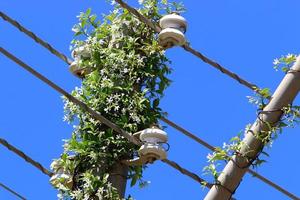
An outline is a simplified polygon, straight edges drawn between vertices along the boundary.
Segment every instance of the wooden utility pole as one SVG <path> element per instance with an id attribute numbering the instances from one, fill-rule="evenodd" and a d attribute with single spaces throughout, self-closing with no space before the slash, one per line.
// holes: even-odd
<path id="1" fill-rule="evenodd" d="M 117 163 L 112 169 L 109 174 L 109 181 L 112 185 L 113 187 L 117 189 L 118 193 L 119 193 L 120 199 L 123 199 L 125 195 L 126 186 L 128 173 L 128 166 L 125 165 L 121 163 Z"/>
<path id="2" fill-rule="evenodd" d="M 258 139 L 255 135 L 260 134 L 263 138 L 270 129 L 269 125 L 274 126 L 278 123 L 282 115 L 281 109 L 291 104 L 298 93 L 300 89 L 300 56 L 298 56 L 297 60 L 291 69 L 286 75 L 274 93 L 268 105 L 265 107 L 243 139 L 244 144 L 240 152 L 242 156 L 238 155 L 234 156 L 232 160 L 228 162 L 223 171 L 218 178 L 218 184 L 214 185 L 211 189 L 206 196 L 204 200 L 229 200 L 234 192 L 238 186 L 242 178 L 246 172 L 249 164 L 246 158 L 255 158 L 259 155 L 260 151 L 263 147 L 262 141 Z"/>

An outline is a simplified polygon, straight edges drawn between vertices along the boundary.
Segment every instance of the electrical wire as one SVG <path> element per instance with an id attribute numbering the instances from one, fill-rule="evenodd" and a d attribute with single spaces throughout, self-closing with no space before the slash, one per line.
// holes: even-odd
<path id="1" fill-rule="evenodd" d="M 204 62 L 208 64 L 237 81 L 241 84 L 247 87 L 255 92 L 259 94 L 261 94 L 260 90 L 258 86 L 242 78 L 238 75 L 223 67 L 223 66 L 209 58 L 204 55 L 187 44 L 185 44 L 181 46 L 181 47 L 195 56 L 199 58 Z M 122 0 L 114 0 L 118 3 L 124 8 L 137 17 L 140 21 L 144 23 L 156 32 L 156 33 L 160 33 L 162 29 L 157 25 L 141 14 L 134 8 L 130 6 Z"/>
<path id="2" fill-rule="evenodd" d="M 39 79 L 55 90 L 63 95 L 76 105 L 80 107 L 85 111 L 89 113 L 94 119 L 98 120 L 114 130 L 123 136 L 131 142 L 135 144 L 140 146 L 142 143 L 130 134 L 128 133 L 124 130 L 120 128 L 112 122 L 107 119 L 97 112 L 90 108 L 84 103 L 79 100 L 68 93 L 60 87 L 51 81 L 41 74 L 36 71 L 28 65 L 16 57 L 6 50 L 4 48 L 0 47 L 0 52 L 7 57 L 13 61 Z M 166 160 L 162 161 L 166 163 L 170 166 L 178 170 L 182 173 L 201 183 L 206 183 L 206 181 L 195 174 L 180 166 L 180 165 L 173 161 L 166 159 Z M 16 153 L 21 156 L 23 157 L 27 156 L 23 153 L 24 154 L 15 152 Z M 12 146 L 10 150 L 13 150 Z M 6 145 L 9 143 L 5 143 Z"/>
<path id="3" fill-rule="evenodd" d="M 0 187 L 1 187 L 8 191 L 19 198 L 23 200 L 26 200 L 26 198 L 16 192 L 7 186 L 2 183 L 0 183 Z"/>
<path id="4" fill-rule="evenodd" d="M 1 138 L 0 139 L 0 144 L 4 146 L 9 150 L 13 152 L 35 167 L 40 171 L 50 177 L 54 174 L 51 172 L 40 164 L 40 163 L 34 160 L 27 155 L 22 151 L 10 144 L 5 140 Z"/>
<path id="5" fill-rule="evenodd" d="M 183 44 L 182 48 L 191 53 L 202 60 L 204 62 L 216 68 L 223 73 L 234 79 L 240 83 L 241 84 L 247 87 L 257 93 L 261 95 L 263 95 L 262 94 L 258 86 L 247 81 L 236 74 L 230 71 L 222 66 L 218 63 L 212 60 L 196 50 L 191 47 L 187 44 Z M 162 29 L 157 25 L 153 23 L 147 18 L 140 14 L 137 10 L 130 6 L 122 0 L 114 0 L 118 3 L 124 8 L 126 9 L 138 18 L 139 20 L 147 25 L 156 32 L 159 33 Z M 268 184 L 291 198 L 298 199 L 300 199 L 286 190 L 267 179 L 250 169 L 247 170 L 247 171 L 264 182 Z M 201 144 L 212 150 L 216 149 L 215 148 L 199 138 L 195 137 L 195 135 L 191 134 L 185 130 L 180 127 L 181 130 L 183 133 L 196 141 Z M 175 123 L 170 123 L 170 121 L 165 118 L 162 118 L 162 121 L 168 122 L 173 126 L 180 128 Z"/>
<path id="6" fill-rule="evenodd" d="M 179 171 L 183 174 L 188 176 L 198 182 L 202 185 L 208 188 L 212 188 L 213 184 L 207 182 L 194 173 L 191 172 L 181 167 L 180 165 L 173 161 L 171 161 L 167 159 L 161 161 L 169 165 L 170 166 L 171 166 Z"/>
<path id="7" fill-rule="evenodd" d="M 182 46 L 185 50 L 191 53 L 202 60 L 204 62 L 216 68 L 223 73 L 229 76 L 239 82 L 239 83 L 260 94 L 260 91 L 258 86 L 247 81 L 236 74 L 225 68 L 218 63 L 210 59 L 204 55 L 189 46 L 189 45 L 186 44 Z M 12 25 L 19 29 L 19 30 L 27 35 L 39 44 L 40 44 L 47 49 L 53 54 L 55 55 L 64 61 L 68 64 L 72 64 L 72 60 L 67 57 L 52 47 L 51 45 L 40 38 L 37 35 L 30 31 L 15 20 L 11 18 L 2 12 L 0 10 L 0 17 L 1 17 Z M 121 0 L 115 0 L 124 8 L 125 8 L 133 14 L 141 21 L 147 25 L 156 32 L 159 33 L 162 29 L 157 25 L 153 23 L 148 19 L 142 15 L 135 9 L 131 7 L 127 4 Z"/>
<path id="8" fill-rule="evenodd" d="M 116 125 L 107 119 L 98 112 L 90 108 L 83 102 L 74 97 L 57 85 L 38 72 L 22 61 L 4 49 L 4 48 L 0 47 L 0 52 L 4 55 L 12 60 L 20 66 L 45 83 L 53 89 L 65 96 L 69 101 L 77 105 L 81 108 L 86 111 L 95 119 L 100 121 L 120 134 L 131 142 L 137 145 L 141 144 L 137 139 L 133 137 L 128 133 L 120 128 Z"/>
<path id="9" fill-rule="evenodd" d="M 50 51 L 50 52 L 66 62 L 66 63 L 71 64 L 72 61 L 60 52 L 55 49 L 48 43 L 43 40 L 35 34 L 27 29 L 18 22 L 15 20 L 11 18 L 2 12 L 0 10 L 0 17 L 4 20 L 8 22 L 12 25 L 14 26 L 22 32 L 24 33 L 31 38 L 36 42 L 44 47 Z"/>
<path id="10" fill-rule="evenodd" d="M 216 148 L 211 145 L 200 138 L 194 134 L 175 123 L 165 118 L 162 118 L 161 120 L 172 127 L 179 131 L 190 138 L 208 149 L 212 151 L 214 151 Z M 252 176 L 257 178 L 277 190 L 291 198 L 294 199 L 298 200 L 299 198 L 282 187 L 268 179 L 261 175 L 251 169 L 247 168 L 247 172 L 251 174 Z"/>

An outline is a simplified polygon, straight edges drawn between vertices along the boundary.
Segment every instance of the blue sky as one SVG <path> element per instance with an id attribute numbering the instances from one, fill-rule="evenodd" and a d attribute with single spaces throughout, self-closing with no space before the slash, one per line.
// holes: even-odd
<path id="1" fill-rule="evenodd" d="M 254 0 L 250 1 L 228 0 L 193 1 L 185 0 L 184 3 L 187 9 L 185 16 L 189 24 L 186 35 L 192 46 L 229 69 L 239 74 L 246 79 L 262 87 L 269 87 L 274 91 L 284 75 L 272 69 L 272 59 L 288 53 L 300 53 L 299 25 L 297 26 L 300 4 L 299 0 Z M 167 51 L 167 55 L 172 61 L 173 72 L 171 76 L 173 83 L 167 91 L 161 105 L 163 109 L 169 113 L 169 118 L 214 145 L 222 145 L 256 118 L 255 107 L 247 102 L 246 96 L 254 94 L 249 90 L 180 48 L 174 48 Z M 0 137 L 5 139 L 44 165 L 48 167 L 52 159 L 58 157 L 62 151 L 62 139 L 70 137 L 72 127 L 63 121 L 63 105 L 60 95 L 0 54 L 1 78 L 0 77 L 1 93 Z M 0 10 L 17 20 L 65 54 L 70 55 L 69 44 L 73 37 L 71 29 L 79 12 L 91 7 L 93 11 L 99 15 L 110 10 L 111 6 L 104 1 L 88 0 L 43 1 L 30 0 L 26 1 L 0 1 Z M 0 19 L 0 45 L 9 50 L 68 91 L 79 85 L 80 81 L 70 74 L 67 65 L 4 21 Z M 203 199 L 207 192 L 192 180 L 160 162 L 148 167 L 144 178 L 152 182 L 146 189 L 128 188 L 127 192 L 139 200 L 162 200 Z M 286 129 L 268 152 L 271 156 L 266 163 L 257 171 L 300 197 L 299 182 L 300 176 L 298 168 L 300 161 L 298 143 L 300 138 L 298 126 L 294 129 Z M 46 176 L 3 147 L 0 147 L 0 180 L 30 200 L 48 200 L 56 199 L 56 192 L 50 185 Z M 169 159 L 174 160 L 191 171 L 202 174 L 202 169 L 206 164 L 206 156 L 209 151 L 173 129 L 168 127 L 171 148 L 169 152 Z M 284 200 L 288 198 L 255 178 L 246 174 L 235 196 L 239 200 L 261 199 Z M 15 200 L 12 195 L 0 188 L 0 200 Z M 293 104 L 300 104 L 298 97 Z M 134 0 L 129 4 L 137 4 Z"/>

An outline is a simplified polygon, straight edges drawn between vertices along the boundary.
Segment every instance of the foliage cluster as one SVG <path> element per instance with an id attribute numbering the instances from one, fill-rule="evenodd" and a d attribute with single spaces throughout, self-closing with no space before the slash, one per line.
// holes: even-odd
<path id="1" fill-rule="evenodd" d="M 83 79 L 81 87 L 76 87 L 72 95 L 82 101 L 127 132 L 132 133 L 148 128 L 155 123 L 165 114 L 159 106 L 162 97 L 170 81 L 167 76 L 172 70 L 168 67 L 169 61 L 157 41 L 157 34 L 137 19 L 126 10 L 121 9 L 113 0 L 114 9 L 108 14 L 103 16 L 101 22 L 89 9 L 78 16 L 80 22 L 72 27 L 76 37 L 72 42 L 72 49 L 84 48 L 90 56 L 78 58 L 78 65 L 83 68 L 88 68 L 88 72 Z M 70 139 L 65 140 L 64 151 L 60 158 L 56 160 L 52 168 L 56 173 L 60 174 L 53 183 L 59 191 L 59 199 L 104 199 L 115 200 L 120 199 L 116 190 L 111 184 L 109 174 L 120 160 L 132 159 L 139 147 L 130 143 L 124 138 L 100 122 L 95 120 L 87 113 L 68 100 L 64 98 L 65 120 L 74 125 L 74 130 Z M 182 5 L 169 3 L 165 0 L 139 0 L 141 7 L 138 11 L 156 23 L 164 13 L 174 11 L 182 11 Z M 141 178 L 145 166 L 135 166 L 129 168 L 129 178 L 133 187 L 139 180 L 141 187 L 145 185 Z"/>

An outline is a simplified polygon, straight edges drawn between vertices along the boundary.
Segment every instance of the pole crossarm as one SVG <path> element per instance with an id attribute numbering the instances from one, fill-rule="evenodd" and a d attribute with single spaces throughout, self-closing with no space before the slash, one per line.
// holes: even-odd
<path id="1" fill-rule="evenodd" d="M 0 144 L 4 146 L 9 150 L 13 152 L 18 155 L 18 156 L 22 158 L 27 162 L 34 166 L 35 167 L 40 171 L 50 177 L 54 174 L 53 173 L 44 167 L 38 162 L 34 160 L 30 157 L 27 155 L 22 151 L 10 144 L 5 140 L 1 138 L 0 139 Z"/>
<path id="2" fill-rule="evenodd" d="M 26 198 L 16 192 L 7 186 L 0 182 L 0 187 L 4 188 L 6 190 L 14 195 L 20 199 L 25 200 L 26 200 Z"/>
<path id="3" fill-rule="evenodd" d="M 196 136 L 190 133 L 173 122 L 165 118 L 162 118 L 162 122 L 163 121 L 178 130 L 182 133 L 188 136 L 192 139 L 205 146 L 211 150 L 214 151 L 214 147 L 210 145 Z M 149 20 L 142 15 L 135 9 L 126 4 L 122 1 L 118 2 L 131 12 L 135 14 L 141 21 L 145 23 L 157 32 L 161 30 L 159 26 L 157 26 L 154 24 Z M 250 169 L 249 168 L 248 172 L 262 181 L 273 187 L 278 190 L 283 192 L 284 193 L 289 196 L 293 195 L 279 186 L 273 183 L 269 180 L 261 175 Z M 52 45 L 42 45 L 42 43 L 37 43 L 40 44 L 52 53 L 66 63 L 69 64 L 71 63 L 71 59 L 69 58 L 65 55 L 61 53 L 57 50 L 53 48 L 48 48 Z M 0 16 L 4 19 L 10 19 L 9 22 L 13 22 L 14 23 L 10 23 L 18 28 L 18 29 L 27 30 L 26 28 L 20 25 L 17 21 L 13 20 L 2 12 L 0 12 Z M 35 35 L 35 37 L 31 37 L 31 38 L 35 38 L 38 40 L 42 40 L 36 36 L 34 33 L 28 35 Z M 47 44 L 47 42 L 43 41 L 43 43 Z M 52 49 L 56 50 L 52 52 Z M 200 57 L 203 54 L 199 54 Z M 255 90 L 256 92 L 259 90 Z M 251 89 L 253 88 L 248 87 Z"/>
<path id="4" fill-rule="evenodd" d="M 234 156 L 226 165 L 217 180 L 219 184 L 213 186 L 207 195 L 204 200 L 228 200 L 238 187 L 244 175 L 251 164 L 251 160 L 259 155 L 264 146 L 264 144 L 260 138 L 268 138 L 268 135 L 272 129 L 274 127 L 279 123 L 282 116 L 284 108 L 292 104 L 300 89 L 300 56 L 298 56 L 295 63 L 287 73 L 272 96 L 270 101 L 259 115 L 247 133 L 242 141 L 242 146 L 238 154 Z M 300 200 L 300 197 L 294 197 L 295 200 Z"/>
<path id="5" fill-rule="evenodd" d="M 80 107 L 91 115 L 94 119 L 98 120 L 114 130 L 118 133 L 120 134 L 131 142 L 139 146 L 143 144 L 138 140 L 130 134 L 116 125 L 112 122 L 107 119 L 99 113 L 90 108 L 84 103 L 71 95 L 63 89 L 51 81 L 41 74 L 36 71 L 28 65 L 1 47 L 0 48 L 0 52 L 7 57 L 35 76 L 39 79 L 58 92 L 65 96 L 68 100 L 72 102 L 76 105 Z M 201 183 L 208 183 L 203 179 L 202 179 L 195 174 L 182 167 L 178 164 L 172 161 L 168 160 L 164 160 L 167 164 L 180 171 L 180 172 Z"/>
<path id="6" fill-rule="evenodd" d="M 14 26 L 20 31 L 24 33 L 31 38 L 36 42 L 44 47 L 50 51 L 50 52 L 66 62 L 66 63 L 71 64 L 72 61 L 63 54 L 62 53 L 58 51 L 54 48 L 48 43 L 43 40 L 35 34 L 20 24 L 20 23 L 6 15 L 6 14 L 0 11 L 0 17 L 4 20 L 8 22 L 12 25 Z"/>
<path id="7" fill-rule="evenodd" d="M 212 151 L 216 150 L 215 149 L 215 147 L 214 147 L 194 134 L 182 127 L 166 118 L 161 118 L 162 121 L 169 125 L 177 130 L 190 138 L 208 149 Z M 293 199 L 297 199 L 297 197 L 293 194 L 277 184 L 266 178 L 253 170 L 249 168 L 247 168 L 247 172 L 252 175 L 252 176 L 257 178 L 275 189 L 287 196 Z"/>
<path id="8" fill-rule="evenodd" d="M 227 75 L 237 81 L 241 84 L 256 92 L 256 93 L 260 93 L 260 90 L 258 86 L 242 78 L 238 75 L 225 68 L 218 63 L 207 57 L 198 51 L 194 49 L 186 43 L 182 46 L 181 47 L 188 52 L 199 58 L 204 62 L 219 70 L 221 72 Z M 158 25 L 154 23 L 147 18 L 141 14 L 137 10 L 126 3 L 122 0 L 114 0 L 118 3 L 125 9 L 126 9 L 134 15 L 142 22 L 144 23 L 152 29 L 157 33 L 160 33 L 161 29 Z"/>

